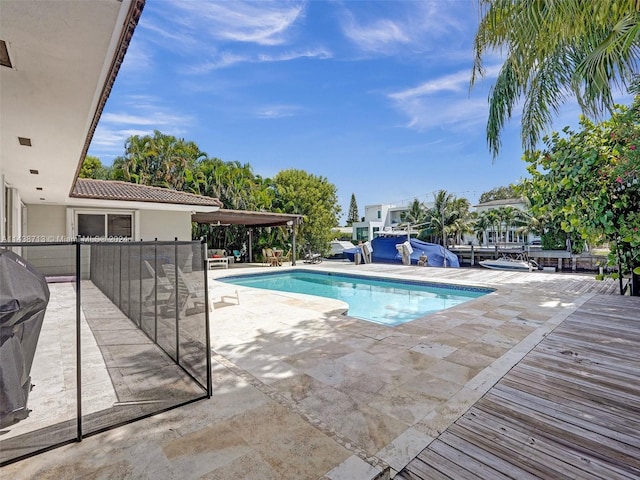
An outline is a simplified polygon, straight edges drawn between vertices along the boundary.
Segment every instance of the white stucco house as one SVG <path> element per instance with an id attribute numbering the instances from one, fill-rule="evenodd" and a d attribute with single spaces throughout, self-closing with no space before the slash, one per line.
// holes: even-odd
<path id="1" fill-rule="evenodd" d="M 377 231 L 394 230 L 402 223 L 402 215 L 409 211 L 410 205 L 378 204 L 366 205 L 363 221 L 353 223 L 353 240 L 364 241 L 373 239 Z M 482 246 L 493 246 L 497 244 L 515 246 L 531 244 L 540 238 L 532 234 L 524 235 L 517 227 L 503 225 L 500 230 L 495 226 L 490 227 L 485 233 Z M 512 199 L 496 200 L 478 204 L 472 207 L 477 212 L 484 212 L 505 207 L 512 207 L 521 211 L 526 211 L 526 204 L 522 198 L 510 198 Z M 481 244 L 474 234 L 465 234 L 461 240 L 462 244 L 477 245 Z M 425 203 L 426 208 L 433 208 L 434 202 Z"/>
<path id="2" fill-rule="evenodd" d="M 516 246 L 529 245 L 538 240 L 539 237 L 531 233 L 524 235 L 517 226 L 511 225 L 502 225 L 502 229 L 498 230 L 497 226 L 493 226 L 485 231 L 483 246 L 492 246 L 498 244 L 504 246 Z M 507 199 L 495 200 L 478 204 L 474 206 L 475 211 L 479 213 L 486 212 L 506 207 L 511 207 L 520 211 L 526 211 L 526 202 L 521 198 L 511 198 Z M 473 239 L 473 243 L 477 243 L 477 239 Z"/>
<path id="3" fill-rule="evenodd" d="M 191 240 L 191 218 L 193 214 L 217 211 L 222 205 L 217 199 L 164 189 L 109 181 L 77 179 L 79 170 L 144 6 L 144 0 L 36 1 L 2 0 L 0 4 L 0 235 L 0 241 L 65 241 L 81 236 L 100 237 L 120 237 L 133 240 Z"/>
<path id="4" fill-rule="evenodd" d="M 404 205 L 400 206 L 393 204 L 374 204 L 365 206 L 365 211 L 364 220 L 360 222 L 354 222 L 353 227 L 353 240 L 361 241 L 365 241 L 373 239 L 376 232 L 396 229 L 402 222 L 402 214 L 408 212 L 410 205 Z M 427 208 L 431 208 L 434 202 L 429 202 L 425 204 Z"/>

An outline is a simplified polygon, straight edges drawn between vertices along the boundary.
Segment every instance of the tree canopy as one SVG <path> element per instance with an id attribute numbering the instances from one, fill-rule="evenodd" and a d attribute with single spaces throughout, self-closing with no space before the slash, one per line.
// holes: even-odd
<path id="1" fill-rule="evenodd" d="M 485 203 L 490 201 L 516 198 L 519 196 L 516 192 L 512 185 L 504 186 L 496 187 L 486 192 L 482 193 L 479 199 L 479 203 Z"/>
<path id="2" fill-rule="evenodd" d="M 79 174 L 78 173 L 79 178 L 106 179 L 110 179 L 110 169 L 106 168 L 98 157 L 87 155 L 81 167 Z"/>
<path id="3" fill-rule="evenodd" d="M 359 222 L 359 215 L 358 208 L 355 195 L 356 194 L 352 193 L 351 197 L 349 210 L 346 223 L 347 226 L 351 226 L 355 223 Z"/>
<path id="4" fill-rule="evenodd" d="M 637 70 L 640 51 L 640 6 L 636 0 L 599 0 L 595 1 L 573 0 L 552 1 L 508 0 L 479 0 L 481 20 L 474 42 L 475 59 L 470 86 L 485 75 L 485 57 L 498 49 L 506 57 L 489 95 L 489 115 L 486 133 L 489 147 L 495 158 L 499 154 L 501 143 L 500 136 L 504 126 L 521 100 L 523 107 L 521 130 L 522 143 L 525 150 L 534 150 L 543 133 L 562 104 L 572 97 L 577 98 L 584 114 L 594 118 L 612 110 L 614 88 L 624 89 L 633 83 Z"/>
<path id="5" fill-rule="evenodd" d="M 640 97 L 636 97 L 631 107 L 618 106 L 609 120 L 597 124 L 584 117 L 581 118 L 579 131 L 573 131 L 567 127 L 563 131 L 563 136 L 556 132 L 544 139 L 546 147 L 544 151 L 530 152 L 525 158 L 531 178 L 523 183 L 523 190 L 531 201 L 533 214 L 557 220 L 565 232 L 591 242 L 608 241 L 610 246 L 609 264 L 614 265 L 621 264 L 625 273 L 635 268 L 636 273 L 640 274 L 640 180 Z"/>
<path id="6" fill-rule="evenodd" d="M 234 161 L 226 161 L 210 157 L 193 142 L 155 131 L 153 135 L 131 136 L 126 141 L 124 155 L 115 159 L 112 167 L 106 169 L 96 157 L 87 156 L 81 168 L 81 175 L 85 178 L 100 178 L 125 181 L 147 185 L 164 187 L 217 198 L 221 200 L 225 208 L 254 211 L 269 210 L 282 213 L 295 213 L 304 215 L 304 222 L 298 232 L 306 246 L 317 252 L 325 252 L 332 238 L 331 228 L 337 226 L 340 209 L 337 199 L 337 188 L 325 178 L 312 175 L 300 170 L 283 170 L 272 179 L 255 175 L 250 165 Z M 207 234 L 211 246 L 218 248 L 231 247 L 240 249 L 247 236 L 247 228 L 242 225 L 215 227 L 194 224 L 192 233 L 195 239 Z M 258 251 L 263 246 L 287 248 L 289 234 L 284 227 L 258 229 L 255 236 L 255 246 Z"/>
<path id="7" fill-rule="evenodd" d="M 275 191 L 274 208 L 281 213 L 292 213 L 304 215 L 304 220 L 298 232 L 305 247 L 315 252 L 326 253 L 330 242 L 333 238 L 332 228 L 338 227 L 338 220 L 341 209 L 338 203 L 337 194 L 337 188 L 324 177 L 314 175 L 302 170 L 290 169 L 281 171 L 273 178 L 273 187 Z"/>

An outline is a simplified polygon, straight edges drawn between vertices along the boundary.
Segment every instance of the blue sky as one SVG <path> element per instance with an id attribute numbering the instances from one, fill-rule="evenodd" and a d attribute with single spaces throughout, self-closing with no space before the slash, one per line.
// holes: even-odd
<path id="1" fill-rule="evenodd" d="M 223 2 L 148 0 L 89 150 L 107 165 L 124 152 L 124 142 L 130 135 L 151 133 L 154 129 L 196 142 L 211 157 L 251 164 L 255 173 L 267 178 L 284 169 L 297 168 L 326 178 L 337 187 L 344 223 L 352 192 L 356 197 L 361 217 L 365 205 L 381 203 L 407 204 L 415 198 L 431 202 L 435 190 L 444 189 L 475 202 L 483 191 L 515 182 L 526 175 L 519 138 L 519 119 L 517 114 L 504 131 L 502 155 L 494 162 L 486 145 L 487 92 L 501 64 L 499 56 L 486 58 L 487 78 L 469 93 L 473 39 L 478 21 L 477 3 L 468 0 L 404 1 L 331 1 Z M 556 123 L 560 127 L 577 119 L 578 107 L 569 104 Z"/>

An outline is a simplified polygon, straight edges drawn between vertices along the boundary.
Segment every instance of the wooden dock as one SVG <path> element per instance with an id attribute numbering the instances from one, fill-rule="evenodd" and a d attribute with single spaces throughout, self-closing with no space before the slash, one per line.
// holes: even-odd
<path id="1" fill-rule="evenodd" d="M 480 400 L 405 467 L 395 478 L 405 480 L 440 479 L 640 479 L 640 298 L 598 295 L 592 298 L 563 322 L 529 353 Z"/>
<path id="2" fill-rule="evenodd" d="M 499 258 L 504 255 L 508 256 L 512 256 L 525 253 L 532 259 L 542 267 L 552 267 L 559 271 L 590 271 L 597 272 L 599 265 L 605 266 L 607 263 L 607 256 L 586 254 L 572 255 L 570 252 L 562 250 L 543 250 L 538 247 L 500 247 L 456 246 L 448 249 L 458 256 L 461 265 L 468 266 L 474 266 L 479 264 L 482 260 Z"/>

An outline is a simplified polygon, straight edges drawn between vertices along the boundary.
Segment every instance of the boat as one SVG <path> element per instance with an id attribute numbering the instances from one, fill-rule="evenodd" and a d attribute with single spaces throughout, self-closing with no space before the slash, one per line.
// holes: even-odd
<path id="1" fill-rule="evenodd" d="M 348 241 L 342 241 L 336 239 L 330 242 L 330 252 L 328 256 L 330 258 L 346 258 L 344 252 L 345 250 L 354 248 L 354 244 Z"/>
<path id="2" fill-rule="evenodd" d="M 508 256 L 502 256 L 501 258 L 484 260 L 478 263 L 482 266 L 491 269 L 511 271 L 532 271 L 540 269 L 539 265 L 533 260 L 528 258 L 527 254 L 521 254 L 514 257 Z"/>
<path id="3" fill-rule="evenodd" d="M 380 231 L 374 239 L 370 242 L 372 249 L 371 259 L 373 263 L 392 263 L 390 264 L 402 263 L 403 257 L 396 246 L 408 242 L 411 247 L 412 252 L 409 252 L 409 260 L 412 265 L 416 265 L 420 262 L 425 265 L 441 267 L 443 266 L 457 268 L 459 267 L 459 260 L 456 255 L 441 245 L 424 242 L 414 238 L 408 238 L 407 232 L 398 232 Z M 345 257 L 353 263 L 356 253 L 362 254 L 362 250 L 360 246 L 344 250 Z M 423 255 L 427 257 L 426 261 L 420 259 Z"/>

